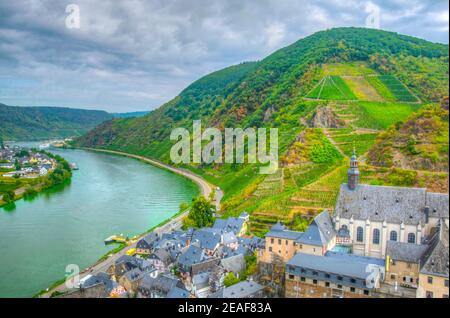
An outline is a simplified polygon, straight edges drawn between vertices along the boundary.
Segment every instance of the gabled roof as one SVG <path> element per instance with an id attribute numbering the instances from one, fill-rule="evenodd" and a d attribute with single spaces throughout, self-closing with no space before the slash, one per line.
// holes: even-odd
<path id="1" fill-rule="evenodd" d="M 199 247 L 194 245 L 190 245 L 185 251 L 180 254 L 178 259 L 178 263 L 183 266 L 189 267 L 195 264 L 201 263 L 206 258 L 202 248 Z"/>
<path id="2" fill-rule="evenodd" d="M 180 280 L 176 276 L 169 274 L 159 274 L 156 278 L 149 274 L 145 274 L 139 286 L 140 288 L 145 289 L 149 291 L 156 291 L 164 294 L 168 294 L 174 287 L 183 288 L 185 287 Z"/>
<path id="3" fill-rule="evenodd" d="M 284 226 L 279 222 L 276 223 L 276 224 L 272 226 L 271 230 L 266 234 L 266 237 L 280 238 L 281 239 L 296 240 L 302 236 L 304 234 L 301 232 L 291 231 L 287 230 L 285 226 Z"/>
<path id="4" fill-rule="evenodd" d="M 229 287 L 223 289 L 223 292 L 222 297 L 225 298 L 247 298 L 252 296 L 262 291 L 263 290 L 263 286 L 255 282 L 251 281 L 242 281 L 238 283 Z"/>
<path id="5" fill-rule="evenodd" d="M 135 268 L 125 273 L 123 276 L 127 278 L 128 281 L 133 282 L 139 280 L 143 277 L 144 273 L 138 268 Z"/>
<path id="6" fill-rule="evenodd" d="M 305 232 L 296 242 L 300 244 L 305 244 L 317 246 L 326 246 L 333 238 L 336 234 L 331 218 L 328 211 L 324 211 L 316 217 L 308 228 Z"/>
<path id="7" fill-rule="evenodd" d="M 166 297 L 166 298 L 177 299 L 182 299 L 189 298 L 190 293 L 187 290 L 176 287 L 173 287 L 168 293 Z"/>
<path id="8" fill-rule="evenodd" d="M 166 266 L 172 263 L 172 260 L 171 255 L 167 250 L 163 249 L 159 249 L 155 251 L 150 255 L 150 258 L 155 259 L 157 259 L 164 263 Z"/>
<path id="9" fill-rule="evenodd" d="M 320 256 L 302 253 L 297 253 L 292 259 L 288 261 L 287 266 L 302 268 L 333 274 L 356 278 L 365 279 L 371 274 L 367 270 L 368 265 L 372 264 L 383 267 L 383 261 L 354 255 L 335 253 L 328 252 L 325 256 Z"/>
<path id="10" fill-rule="evenodd" d="M 237 234 L 242 230 L 244 224 L 246 219 L 249 216 L 242 214 L 241 217 L 235 218 L 236 217 L 231 217 L 227 219 L 217 219 L 214 225 L 213 226 L 214 229 L 219 229 L 223 231 L 231 231 Z"/>
<path id="11" fill-rule="evenodd" d="M 220 265 L 224 270 L 228 272 L 239 273 L 243 271 L 246 267 L 245 258 L 243 254 L 239 254 L 237 255 L 225 258 L 221 260 Z"/>
<path id="12" fill-rule="evenodd" d="M 422 263 L 423 265 L 419 273 L 445 277 L 449 278 L 449 230 L 444 221 L 441 219 L 439 230 L 431 241 L 429 247 L 422 258 Z"/>
<path id="13" fill-rule="evenodd" d="M 424 254 L 427 249 L 427 245 L 422 245 L 393 241 L 388 241 L 386 248 L 386 255 L 389 255 L 390 258 L 397 261 L 401 261 L 411 263 L 419 263 Z"/>
<path id="14" fill-rule="evenodd" d="M 158 236 L 156 233 L 152 232 L 151 232 L 140 240 L 138 241 L 136 246 L 137 248 L 148 249 L 152 248 L 154 243 L 158 240 Z"/>
<path id="15" fill-rule="evenodd" d="M 221 241 L 221 235 L 218 233 L 213 232 L 201 229 L 196 231 L 195 231 L 192 238 L 192 242 L 196 241 L 200 243 L 201 248 L 205 248 L 211 250 L 213 250 L 217 248 Z"/>
<path id="16" fill-rule="evenodd" d="M 353 218 L 359 220 L 366 220 L 399 224 L 403 223 L 409 225 L 416 225 L 425 223 L 425 215 L 424 210 L 427 205 L 431 207 L 430 217 L 435 209 L 435 217 L 441 217 L 448 218 L 448 204 L 449 198 L 448 194 L 443 194 L 427 193 L 426 189 L 398 187 L 376 186 L 361 184 L 357 186 L 355 190 L 350 190 L 346 184 L 341 185 L 341 186 L 335 209 L 336 216 L 348 219 Z"/>

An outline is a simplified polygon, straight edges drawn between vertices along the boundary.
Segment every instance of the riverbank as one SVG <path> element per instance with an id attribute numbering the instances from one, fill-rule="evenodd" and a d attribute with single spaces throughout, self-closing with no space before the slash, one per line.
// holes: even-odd
<path id="1" fill-rule="evenodd" d="M 136 242 L 150 232 L 155 232 L 159 234 L 172 232 L 170 231 L 182 228 L 182 220 L 189 214 L 189 208 L 187 210 L 180 212 L 164 221 L 158 225 L 138 236 L 134 239 L 132 244 L 117 248 L 109 252 L 98 260 L 95 264 L 87 268 L 80 272 L 80 279 L 88 275 L 94 275 L 100 272 L 104 272 L 119 258 L 127 253 L 131 249 L 136 248 Z M 185 177 L 196 183 L 199 187 L 202 195 L 209 197 L 211 193 L 215 194 L 214 202 L 217 208 L 220 208 L 220 201 L 223 196 L 223 192 L 211 184 L 192 172 L 176 168 L 157 161 L 144 157 L 116 151 L 86 148 L 81 148 L 82 150 L 105 153 L 117 155 L 136 159 L 141 161 L 171 172 Z M 66 288 L 64 284 L 64 280 L 60 280 L 52 284 L 50 288 L 35 295 L 37 297 L 47 298 L 64 292 Z"/>
<path id="2" fill-rule="evenodd" d="M 185 177 L 191 180 L 197 184 L 200 188 L 202 195 L 208 198 L 212 192 L 215 192 L 217 197 L 222 198 L 223 194 L 221 190 L 217 190 L 217 187 L 208 182 L 199 176 L 188 170 L 173 167 L 159 161 L 142 156 L 117 151 L 100 149 L 90 148 L 79 148 L 83 150 L 99 152 L 113 154 L 133 158 L 150 164 L 155 166 L 172 172 Z M 216 209 L 220 209 L 220 200 L 215 200 Z"/>
<path id="3" fill-rule="evenodd" d="M 0 207 L 4 206 L 13 205 L 15 201 L 17 201 L 23 198 L 34 198 L 38 193 L 69 181 L 72 176 L 70 165 L 64 158 L 41 150 L 42 151 L 31 152 L 26 152 L 35 163 L 38 161 L 33 156 L 45 156 L 46 164 L 47 168 L 40 168 L 44 170 L 44 175 L 41 174 L 39 167 L 28 167 L 25 169 L 32 169 L 32 178 L 28 178 L 24 174 L 6 177 L 2 174 L 9 172 L 8 171 L 1 173 L 0 171 L 0 192 L 2 187 L 2 186 L 9 190 L 0 195 Z M 21 170 L 16 173 L 23 173 Z M 15 173 L 14 171 L 10 172 L 9 173 Z M 26 150 L 20 150 L 24 152 Z"/>

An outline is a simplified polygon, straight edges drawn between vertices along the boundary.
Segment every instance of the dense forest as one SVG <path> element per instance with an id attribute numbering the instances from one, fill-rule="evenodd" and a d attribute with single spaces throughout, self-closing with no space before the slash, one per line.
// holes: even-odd
<path id="1" fill-rule="evenodd" d="M 216 127 L 222 130 L 227 127 L 279 127 L 280 155 L 282 166 L 278 174 L 268 177 L 259 175 L 255 165 L 218 164 L 214 165 L 193 164 L 184 166 L 225 189 L 221 213 L 237 214 L 245 210 L 252 214 L 252 229 L 257 233 L 263 232 L 271 221 L 281 219 L 292 227 L 301 229 L 307 223 L 304 219 L 326 208 L 333 208 L 337 189 L 345 179 L 348 157 L 355 148 L 362 157 L 363 181 L 375 184 L 398 185 L 416 185 L 424 183 L 420 179 L 402 183 L 404 176 L 410 176 L 408 169 L 387 164 L 371 165 L 364 158 L 371 147 L 383 142 L 381 133 L 393 126 L 398 128 L 427 103 L 436 107 L 449 90 L 448 45 L 436 44 L 412 37 L 384 31 L 360 28 L 339 28 L 316 33 L 280 50 L 258 62 L 236 65 L 203 77 L 188 87 L 177 97 L 144 117 L 129 119 L 116 119 L 104 123 L 77 140 L 77 145 L 111 149 L 143 155 L 170 163 L 169 153 L 173 143 L 169 139 L 171 130 L 176 127 L 192 127 L 192 120 L 201 119 L 204 127 Z M 437 171 L 430 171 L 428 178 L 448 179 L 448 169 L 440 167 Z M 445 149 L 445 142 L 439 149 Z"/>
<path id="2" fill-rule="evenodd" d="M 16 107 L 0 104 L 0 136 L 4 141 L 21 140 L 39 140 L 53 138 L 61 138 L 75 136 L 80 136 L 104 121 L 112 119 L 113 116 L 104 111 L 76 109 L 57 107 Z"/>

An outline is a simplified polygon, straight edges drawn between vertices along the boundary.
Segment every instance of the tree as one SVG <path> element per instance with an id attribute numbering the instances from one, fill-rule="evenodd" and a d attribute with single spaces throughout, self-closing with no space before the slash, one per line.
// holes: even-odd
<path id="1" fill-rule="evenodd" d="M 240 282 L 239 278 L 237 278 L 233 272 L 229 272 L 224 279 L 224 285 L 225 287 L 229 287 L 236 284 Z"/>
<path id="2" fill-rule="evenodd" d="M 8 203 L 12 203 L 15 199 L 15 192 L 11 190 L 4 192 L 3 198 L 2 200 L 8 204 Z"/>
<path id="3" fill-rule="evenodd" d="M 189 214 L 189 218 L 193 221 L 195 227 L 199 228 L 208 226 L 212 224 L 214 220 L 213 214 L 215 213 L 215 206 L 203 196 L 201 196 L 193 200 L 193 204 Z"/>

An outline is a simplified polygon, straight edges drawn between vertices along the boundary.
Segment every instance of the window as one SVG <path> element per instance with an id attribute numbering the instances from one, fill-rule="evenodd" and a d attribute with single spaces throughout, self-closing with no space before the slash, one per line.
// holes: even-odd
<path id="1" fill-rule="evenodd" d="M 416 237 L 414 233 L 409 233 L 408 236 L 408 243 L 415 244 L 416 242 Z"/>
<path id="2" fill-rule="evenodd" d="M 337 278 L 340 282 L 341 280 L 342 282 L 343 278 L 342 276 L 338 276 Z"/>
<path id="3" fill-rule="evenodd" d="M 373 244 L 379 245 L 380 243 L 380 230 L 378 229 L 374 229 L 373 232 Z"/>
<path id="4" fill-rule="evenodd" d="M 369 295 L 369 291 L 368 290 L 364 290 L 364 295 Z"/>
<path id="5" fill-rule="evenodd" d="M 286 239 L 286 245 L 290 244 L 289 243 L 288 239 L 287 241 Z"/>
<path id="6" fill-rule="evenodd" d="M 337 287 L 338 289 L 342 289 L 342 285 L 338 284 Z"/>
<path id="7" fill-rule="evenodd" d="M 313 270 L 313 274 L 312 272 L 313 276 L 318 276 L 318 272 L 314 271 Z"/>
<path id="8" fill-rule="evenodd" d="M 317 285 L 318 281 L 317 280 L 313 280 L 313 284 Z"/>
<path id="9" fill-rule="evenodd" d="M 353 287 L 351 287 L 350 290 L 353 294 L 354 293 L 356 292 L 356 289 Z"/>
<path id="10" fill-rule="evenodd" d="M 306 270 L 303 268 L 301 268 L 301 273 L 306 273 Z"/>
<path id="11" fill-rule="evenodd" d="M 393 274 L 391 274 L 391 280 L 395 280 L 396 276 Z"/>
<path id="12" fill-rule="evenodd" d="M 433 298 L 433 292 L 427 291 L 426 294 L 426 298 Z"/>
<path id="13" fill-rule="evenodd" d="M 330 287 L 330 282 L 325 282 L 325 287 Z"/>
<path id="14" fill-rule="evenodd" d="M 274 244 L 274 240 L 275 239 L 271 238 L 271 244 Z"/>
<path id="15" fill-rule="evenodd" d="M 303 245 L 301 243 L 299 246 L 299 249 L 303 249 Z"/>
<path id="16" fill-rule="evenodd" d="M 273 251 L 272 247 L 269 247 L 269 252 L 272 252 Z"/>
<path id="17" fill-rule="evenodd" d="M 301 282 L 305 282 L 306 281 L 305 277 L 300 277 Z"/>
<path id="18" fill-rule="evenodd" d="M 294 275 L 289 275 L 289 279 L 293 280 L 294 279 Z"/>
<path id="19" fill-rule="evenodd" d="M 393 241 L 397 241 L 398 237 L 398 235 L 396 231 L 391 231 L 390 234 L 390 240 Z"/>
<path id="20" fill-rule="evenodd" d="M 357 242 L 363 242 L 364 240 L 364 231 L 362 227 L 358 227 L 357 230 Z"/>
<path id="21" fill-rule="evenodd" d="M 356 283 L 356 279 L 352 278 L 351 281 L 351 283 L 355 284 Z"/>
<path id="22" fill-rule="evenodd" d="M 447 287 L 448 289 L 449 285 L 449 280 L 445 280 L 444 283 L 445 287 Z"/>
<path id="23" fill-rule="evenodd" d="M 278 245 L 281 245 L 282 244 L 282 240 L 280 239 L 278 239 Z"/>
<path id="24" fill-rule="evenodd" d="M 431 277 L 429 276 L 427 280 L 428 282 L 428 284 L 433 284 L 433 277 Z"/>
<path id="25" fill-rule="evenodd" d="M 330 274 L 326 273 L 328 274 L 325 274 L 326 279 L 327 278 L 330 278 Z"/>

